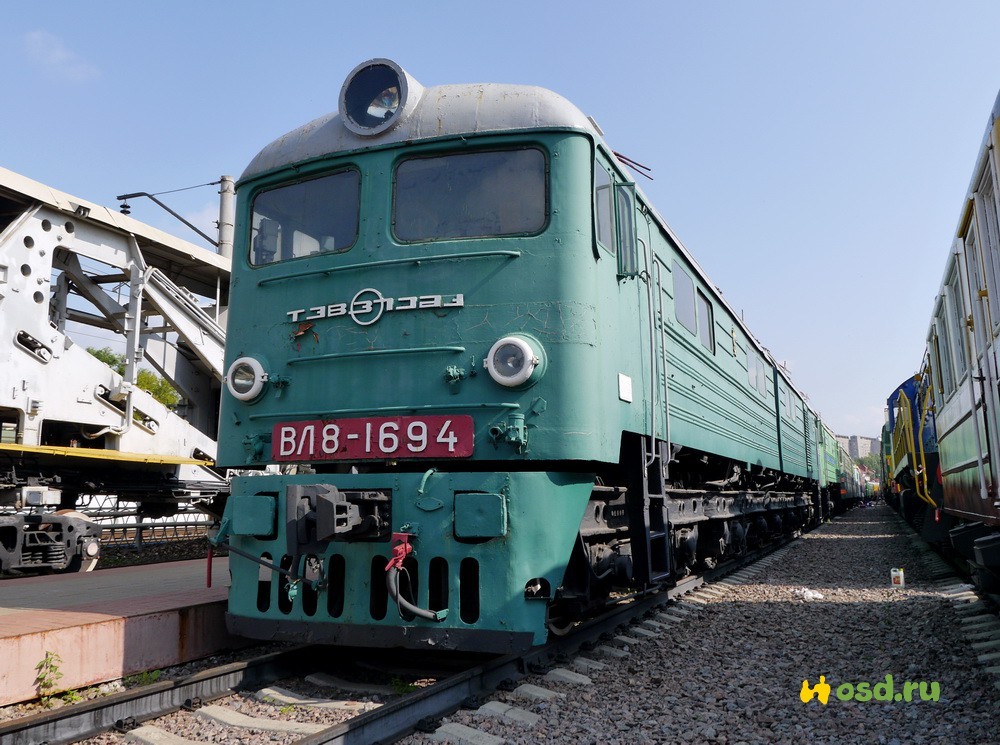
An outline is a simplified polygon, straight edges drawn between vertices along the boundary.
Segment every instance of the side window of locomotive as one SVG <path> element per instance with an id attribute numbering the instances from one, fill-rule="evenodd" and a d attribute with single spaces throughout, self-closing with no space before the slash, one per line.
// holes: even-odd
<path id="1" fill-rule="evenodd" d="M 595 161 L 594 167 L 595 175 L 594 181 L 595 185 L 594 199 L 597 235 L 598 243 L 610 253 L 614 253 L 614 237 L 615 233 L 612 192 L 612 182 L 609 174 L 599 162 Z"/>
<path id="2" fill-rule="evenodd" d="M 715 354 L 714 321 L 714 317 L 713 308 L 710 300 L 699 290 L 697 294 L 698 333 L 701 344 L 711 353 Z"/>
<path id="3" fill-rule="evenodd" d="M 397 166 L 394 179 L 393 228 L 396 239 L 406 243 L 440 240 L 538 234 L 547 223 L 547 185 L 546 158 L 537 147 L 517 150 L 487 151 L 405 159 Z"/>
<path id="4" fill-rule="evenodd" d="M 672 272 L 675 318 L 692 333 L 697 333 L 696 311 L 695 304 L 695 292 L 692 278 L 675 259 L 672 268 Z"/>
<path id="5" fill-rule="evenodd" d="M 767 383 L 766 378 L 766 373 L 763 361 L 754 351 L 748 349 L 747 356 L 747 361 L 748 381 L 751 389 L 756 389 L 760 395 L 766 396 L 767 391 L 766 387 Z"/>
<path id="6" fill-rule="evenodd" d="M 360 174 L 353 169 L 340 172 L 263 191 L 253 199 L 250 264 L 257 266 L 321 253 L 336 253 L 349 250 L 358 239 L 360 196 Z"/>
<path id="7" fill-rule="evenodd" d="M 618 265 L 618 274 L 622 277 L 635 277 L 638 273 L 637 237 L 636 233 L 634 184 L 620 184 L 616 186 L 619 236 Z"/>

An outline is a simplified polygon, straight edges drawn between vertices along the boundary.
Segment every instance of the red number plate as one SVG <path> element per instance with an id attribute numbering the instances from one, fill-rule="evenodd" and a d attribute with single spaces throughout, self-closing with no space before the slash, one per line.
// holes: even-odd
<path id="1" fill-rule="evenodd" d="M 434 458 L 458 458 L 471 456 L 474 448 L 474 427 L 472 417 L 467 415 L 455 416 L 406 416 L 323 420 L 277 423 L 272 432 L 272 459 L 276 461 L 355 460 L 368 459 Z"/>

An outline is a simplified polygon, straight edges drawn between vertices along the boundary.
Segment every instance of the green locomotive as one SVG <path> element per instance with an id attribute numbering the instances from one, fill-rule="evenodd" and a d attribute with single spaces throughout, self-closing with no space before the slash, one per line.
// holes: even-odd
<path id="1" fill-rule="evenodd" d="M 270 473 L 236 478 L 216 541 L 231 547 L 230 629 L 245 636 L 336 643 L 508 651 L 536 644 L 622 593 L 651 590 L 754 545 L 813 523 L 828 511 L 820 496 L 824 425 L 637 188 L 596 125 L 562 97 L 541 88 L 493 84 L 423 87 L 393 61 L 375 58 L 352 70 L 341 90 L 338 110 L 277 139 L 253 160 L 240 179 L 227 341 L 227 389 L 221 413 L 219 463 L 234 468 L 270 467 Z"/>

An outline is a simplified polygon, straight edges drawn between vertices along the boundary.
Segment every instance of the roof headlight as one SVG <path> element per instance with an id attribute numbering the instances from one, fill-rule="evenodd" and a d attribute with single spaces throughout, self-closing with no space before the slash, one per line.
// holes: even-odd
<path id="1" fill-rule="evenodd" d="M 511 388 L 530 385 L 536 382 L 544 374 L 546 358 L 541 344 L 534 338 L 521 334 L 503 337 L 493 345 L 484 361 L 484 365 L 493 380 L 499 384 Z"/>
<path id="2" fill-rule="evenodd" d="M 378 135 L 394 127 L 401 119 L 408 102 L 415 103 L 423 89 L 400 66 L 391 60 L 379 58 L 370 60 L 359 65 L 349 74 L 340 92 L 339 109 L 346 127 L 353 133 L 364 136 Z"/>
<path id="3" fill-rule="evenodd" d="M 261 394 L 268 379 L 268 375 L 259 361 L 252 357 L 241 357 L 234 361 L 229 368 L 226 377 L 226 384 L 230 393 L 239 400 L 248 402 L 254 400 Z"/>

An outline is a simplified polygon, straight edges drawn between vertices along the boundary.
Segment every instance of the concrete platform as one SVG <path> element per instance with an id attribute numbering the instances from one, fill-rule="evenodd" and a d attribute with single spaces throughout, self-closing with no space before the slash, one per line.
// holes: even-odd
<path id="1" fill-rule="evenodd" d="M 38 697 L 36 666 L 49 652 L 59 656 L 58 672 L 62 674 L 51 693 L 102 683 L 146 670 L 160 668 L 205 657 L 223 649 L 244 646 L 246 642 L 226 632 L 224 617 L 229 582 L 228 559 L 224 557 L 213 560 L 213 588 L 206 588 L 206 560 L 200 560 L 95 571 L 90 573 L 11 579 L 0 582 L 0 706 Z"/>

